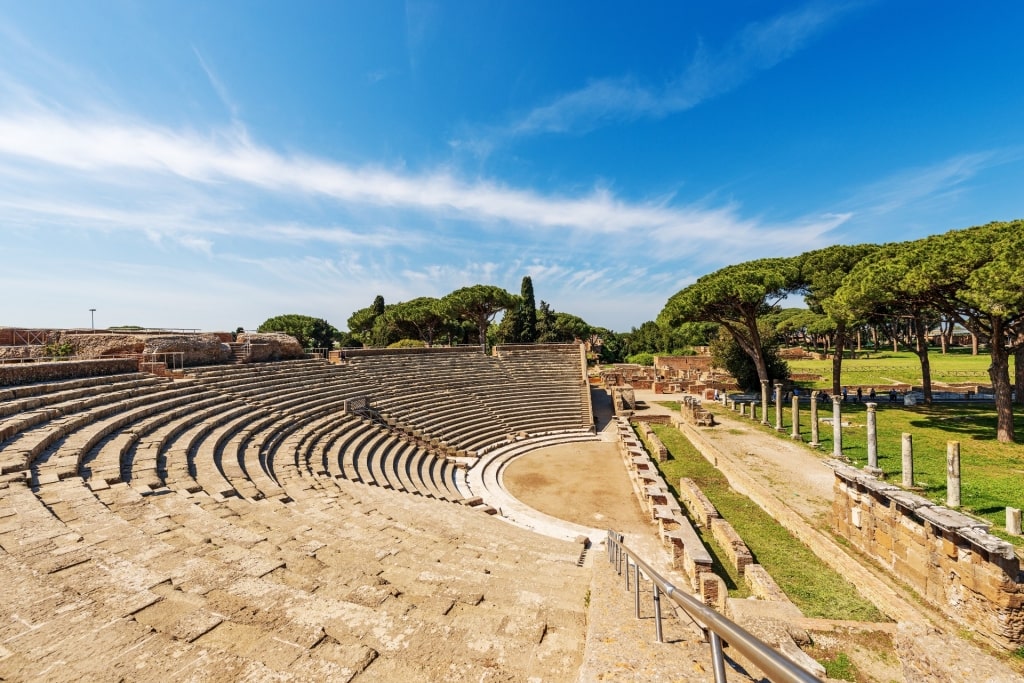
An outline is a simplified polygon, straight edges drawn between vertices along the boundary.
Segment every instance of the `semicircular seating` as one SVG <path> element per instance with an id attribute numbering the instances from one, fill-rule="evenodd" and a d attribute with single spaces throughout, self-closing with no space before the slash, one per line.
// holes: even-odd
<path id="1" fill-rule="evenodd" d="M 188 380 L 172 380 L 135 374 L 0 388 L 0 578 L 10 594 L 0 605 L 0 679 L 133 680 L 144 670 L 147 678 L 336 680 L 401 678 L 409 681 L 486 679 L 498 673 L 512 679 L 574 680 L 584 645 L 583 596 L 590 583 L 589 570 L 578 568 L 579 544 L 539 537 L 452 503 L 471 498 L 464 469 L 447 456 L 458 450 L 504 444 L 511 430 L 550 429 L 585 433 L 585 420 L 542 422 L 499 398 L 512 377 L 491 357 L 463 352 L 432 367 L 421 359 L 331 366 L 316 360 L 190 369 Z M 372 397 L 369 414 L 345 413 L 348 399 Z M 389 424 L 374 417 L 378 406 L 409 418 L 406 424 Z M 403 368 L 414 373 L 415 389 L 407 391 L 394 375 Z M 436 643 L 443 641 L 454 656 L 439 660 Z M 521 566 L 531 567 L 525 586 Z"/>

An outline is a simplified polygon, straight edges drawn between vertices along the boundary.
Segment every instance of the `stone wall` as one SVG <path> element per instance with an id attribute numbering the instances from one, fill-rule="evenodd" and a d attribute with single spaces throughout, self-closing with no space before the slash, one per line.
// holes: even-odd
<path id="1" fill-rule="evenodd" d="M 230 357 L 228 349 L 220 340 L 220 335 L 213 333 L 162 333 L 158 334 L 132 333 L 74 332 L 61 332 L 60 342 L 70 344 L 74 350 L 75 355 L 81 358 L 99 358 L 125 354 L 155 354 L 182 353 L 184 365 L 189 366 L 213 364 L 224 362 Z"/>
<path id="2" fill-rule="evenodd" d="M 250 361 L 255 362 L 262 362 L 305 358 L 305 351 L 295 337 L 282 333 L 247 333 L 239 334 L 237 339 L 238 343 L 250 343 Z"/>
<path id="3" fill-rule="evenodd" d="M 96 376 L 110 375 L 137 371 L 137 362 L 133 359 L 101 359 L 96 360 L 29 363 L 0 365 L 0 386 L 17 385 L 39 382 Z"/>
<path id="4" fill-rule="evenodd" d="M 710 356 L 654 356 L 654 366 L 659 372 L 668 371 L 675 373 L 690 371 L 703 372 L 707 372 L 711 370 L 712 365 Z M 676 373 L 669 376 L 678 376 Z"/>
<path id="5" fill-rule="evenodd" d="M 468 346 L 446 347 L 441 346 L 429 347 L 415 347 L 398 349 L 376 348 L 346 348 L 342 350 L 341 358 L 348 358 L 362 356 L 411 355 L 466 353 L 482 353 L 481 346 Z"/>
<path id="6" fill-rule="evenodd" d="M 1013 546 L 987 532 L 988 523 L 935 504 L 922 497 L 876 479 L 870 475 L 837 461 L 829 461 L 835 472 L 833 515 L 836 531 L 862 552 L 870 556 L 911 586 L 930 603 L 1000 647 L 1014 649 L 1024 646 L 1024 578 Z"/>

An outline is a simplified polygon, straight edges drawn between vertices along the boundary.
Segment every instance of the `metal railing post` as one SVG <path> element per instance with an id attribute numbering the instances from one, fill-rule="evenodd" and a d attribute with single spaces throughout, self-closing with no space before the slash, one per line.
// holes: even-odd
<path id="1" fill-rule="evenodd" d="M 660 598 L 661 592 L 656 583 L 653 586 L 654 595 L 653 599 L 654 605 L 656 636 L 657 642 L 664 643 L 663 634 L 661 612 L 661 605 Z"/>
<path id="2" fill-rule="evenodd" d="M 635 574 L 635 583 L 634 600 L 635 618 L 640 619 L 640 569 L 638 565 L 635 565 L 636 569 Z"/>
<path id="3" fill-rule="evenodd" d="M 724 663 L 724 652 L 721 638 L 718 634 L 708 629 L 712 653 L 712 661 L 715 683 L 726 683 L 726 675 Z"/>
<path id="4" fill-rule="evenodd" d="M 709 639 L 715 683 L 726 683 L 726 673 L 723 643 L 728 642 L 735 651 L 746 658 L 773 683 L 817 683 L 817 678 L 747 631 L 691 595 L 681 591 L 654 570 L 632 550 L 626 546 L 621 535 L 609 530 L 609 543 L 614 545 L 614 551 L 617 555 L 616 563 L 625 562 L 626 589 L 630 591 L 630 563 L 634 568 L 634 608 L 636 617 L 640 619 L 640 576 L 642 571 L 652 583 L 657 641 L 664 642 L 660 601 L 662 592 L 677 605 L 701 627 Z"/>

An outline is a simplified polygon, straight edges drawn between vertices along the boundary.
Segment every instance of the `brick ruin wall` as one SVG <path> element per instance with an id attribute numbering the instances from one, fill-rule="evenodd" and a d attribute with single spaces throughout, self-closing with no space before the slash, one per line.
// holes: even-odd
<path id="1" fill-rule="evenodd" d="M 881 481 L 857 469 L 833 461 L 829 463 L 835 469 L 833 516 L 836 531 L 855 546 L 912 587 L 930 603 L 958 622 L 974 630 L 992 643 L 1003 648 L 1014 649 L 1024 646 L 1024 578 L 1013 546 L 986 532 L 989 524 L 933 503 L 922 497 Z"/>
<path id="2" fill-rule="evenodd" d="M 708 372 L 712 369 L 711 356 L 698 356 L 654 356 L 654 367 L 660 370 L 668 370 L 674 373 L 683 373 L 687 371 L 704 372 Z M 672 376 L 680 376 L 676 374 Z"/>

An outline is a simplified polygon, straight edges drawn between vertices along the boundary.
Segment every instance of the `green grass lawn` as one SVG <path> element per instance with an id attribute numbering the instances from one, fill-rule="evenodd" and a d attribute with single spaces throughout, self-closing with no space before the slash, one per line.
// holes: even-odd
<path id="1" fill-rule="evenodd" d="M 666 482 L 678 498 L 677 483 L 682 476 L 693 479 L 718 510 L 721 516 L 729 521 L 747 544 L 758 563 L 762 564 L 795 604 L 808 616 L 826 618 L 871 621 L 885 621 L 884 616 L 869 602 L 863 599 L 852 585 L 818 558 L 812 551 L 748 498 L 733 490 L 722 473 L 701 456 L 683 434 L 669 426 L 652 424 L 653 429 L 669 450 L 671 456 L 668 461 L 657 464 Z M 730 595 L 741 598 L 745 593 L 734 590 L 740 580 L 733 571 L 722 577 L 730 587 Z"/>
<path id="2" fill-rule="evenodd" d="M 992 404 L 945 403 L 928 406 L 907 407 L 889 404 L 886 397 L 879 397 L 876 417 L 878 440 L 878 464 L 889 481 L 900 484 L 902 476 L 902 433 L 912 433 L 914 452 L 914 483 L 921 488 L 920 494 L 943 505 L 946 497 L 946 463 L 947 441 L 959 441 L 961 457 L 961 510 L 981 517 L 993 523 L 992 533 L 1019 546 L 1024 546 L 1024 538 L 1005 534 L 1005 507 L 1024 508 L 1024 444 L 1001 444 L 995 440 L 995 412 Z M 843 419 L 852 425 L 843 429 L 843 453 L 859 468 L 867 464 L 866 406 L 850 401 L 842 406 Z M 833 448 L 831 424 L 821 423 L 819 437 L 823 457 L 831 456 Z M 791 431 L 792 419 L 790 407 L 783 407 L 784 432 L 780 433 L 751 421 L 747 423 L 788 440 Z M 804 441 L 809 442 L 811 433 L 809 407 L 802 403 L 800 432 Z M 819 417 L 831 417 L 831 403 L 819 406 Z M 1014 423 L 1017 432 L 1024 435 L 1024 416 L 1018 415 Z M 707 406 L 716 412 L 726 411 L 719 405 L 707 401 Z M 774 425 L 774 406 L 770 411 L 770 419 Z"/>
<path id="3" fill-rule="evenodd" d="M 845 358 L 842 365 L 842 385 L 886 385 L 902 383 L 920 386 L 921 380 L 920 361 L 914 353 L 907 351 L 898 352 L 883 351 L 860 354 L 855 359 Z M 973 357 L 967 349 L 956 349 L 944 355 L 935 349 L 928 355 L 933 382 L 986 384 L 990 382 L 987 370 L 991 362 L 989 355 L 983 352 Z M 820 375 L 821 380 L 796 382 L 799 386 L 817 389 L 831 389 L 832 360 L 789 360 L 788 364 L 792 373 L 799 374 L 807 373 Z M 1011 357 L 1011 378 L 1013 374 L 1013 362 Z"/>

